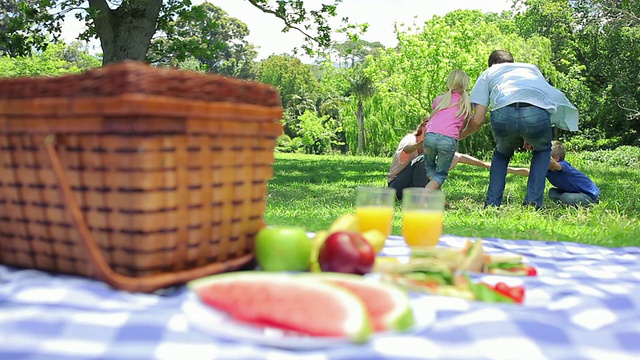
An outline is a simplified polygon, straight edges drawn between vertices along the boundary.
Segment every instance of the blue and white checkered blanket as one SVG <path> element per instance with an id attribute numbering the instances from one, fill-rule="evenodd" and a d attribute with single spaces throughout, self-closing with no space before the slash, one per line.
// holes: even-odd
<path id="1" fill-rule="evenodd" d="M 100 282 L 89 279 L 0 266 L 0 359 L 303 359 L 427 359 L 434 358 L 457 359 L 640 359 L 640 247 L 607 248 L 564 242 L 514 241 L 498 239 L 483 239 L 486 252 L 512 252 L 523 254 L 526 262 L 538 268 L 538 276 L 522 278 L 527 290 L 525 303 L 520 305 L 471 302 L 460 299 L 420 294 L 419 304 L 435 309 L 437 320 L 430 326 L 409 334 L 380 336 L 363 345 L 351 345 L 319 350 L 286 350 L 221 339 L 193 328 L 182 310 L 188 294 L 183 286 L 158 294 L 134 294 L 114 290 Z M 409 252 L 401 237 L 391 236 L 382 252 L 387 256 L 405 256 Z M 462 247 L 465 238 L 443 236 L 441 246 Z"/>

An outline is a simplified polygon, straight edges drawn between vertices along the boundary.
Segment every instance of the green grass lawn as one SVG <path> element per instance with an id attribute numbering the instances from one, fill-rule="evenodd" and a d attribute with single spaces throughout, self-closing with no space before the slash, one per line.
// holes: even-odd
<path id="1" fill-rule="evenodd" d="M 606 151 L 574 153 L 567 154 L 567 160 L 575 167 L 590 176 L 601 190 L 601 202 L 590 208 L 576 208 L 556 205 L 545 197 L 545 207 L 538 211 L 521 205 L 525 195 L 527 178 L 509 174 L 502 207 L 484 209 L 483 204 L 488 184 L 488 170 L 463 164 L 459 165 L 453 169 L 443 187 L 449 204 L 445 212 L 443 233 L 469 237 L 494 237 L 508 239 L 528 239 L 546 241 L 568 241 L 612 247 L 640 245 L 640 149 L 626 147 L 623 151 Z M 390 158 L 350 156 L 324 156 L 275 153 L 274 176 L 269 183 L 265 219 L 268 225 L 298 225 L 311 232 L 326 229 L 339 215 L 349 212 L 354 213 L 355 188 L 360 185 L 386 186 L 386 174 L 390 164 Z M 527 153 L 519 153 L 511 161 L 511 166 L 528 167 L 530 158 Z M 392 234 L 401 234 L 401 206 L 397 203 Z"/>

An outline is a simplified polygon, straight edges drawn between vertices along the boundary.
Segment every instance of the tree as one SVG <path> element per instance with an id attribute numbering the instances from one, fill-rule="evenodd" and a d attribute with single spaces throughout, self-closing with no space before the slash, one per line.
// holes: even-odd
<path id="1" fill-rule="evenodd" d="M 86 41 L 95 36 L 100 40 L 103 52 L 103 64 L 118 62 L 128 59 L 144 61 L 154 34 L 158 31 L 166 32 L 178 15 L 190 8 L 192 0 L 40 0 L 34 1 L 33 8 L 38 10 L 24 14 L 26 24 L 39 23 L 37 30 L 26 26 L 21 29 L 31 33 L 45 29 L 55 36 L 60 34 L 60 25 L 64 15 L 70 11 L 80 9 L 76 17 L 86 22 L 87 29 L 79 38 Z M 279 0 L 275 6 L 267 0 L 248 0 L 250 4 L 267 13 L 272 14 L 285 23 L 284 31 L 295 29 L 304 34 L 309 42 L 313 41 L 323 47 L 331 43 L 331 29 L 328 23 L 328 18 L 336 16 L 336 7 L 343 0 L 333 0 L 333 4 L 321 4 L 319 9 L 307 10 L 304 0 Z M 41 14 L 43 9 L 53 16 L 46 17 Z M 45 39 L 39 39 L 39 46 L 45 43 Z"/>
<path id="2" fill-rule="evenodd" d="M 100 66 L 101 62 L 100 58 L 90 54 L 89 50 L 86 44 L 79 41 L 75 41 L 69 44 L 56 44 L 52 50 L 54 55 L 65 61 L 68 65 L 64 68 L 76 67 L 82 71 L 92 68 Z M 47 47 L 47 52 L 49 51 L 49 47 Z"/>
<path id="3" fill-rule="evenodd" d="M 594 147 L 628 144 L 637 145 L 640 138 L 640 96 L 637 90 L 640 86 L 637 68 L 640 64 L 640 1 L 600 0 L 554 0 L 550 1 L 534 0 L 518 0 L 513 3 L 525 9 L 516 16 L 518 32 L 525 36 L 542 35 L 552 40 L 552 62 L 559 72 L 555 74 L 554 84 L 565 91 L 580 111 L 580 131 L 576 136 L 585 144 L 592 143 Z"/>
<path id="4" fill-rule="evenodd" d="M 337 7 L 343 0 L 333 0 L 333 4 L 321 4 L 319 9 L 311 10 L 307 10 L 305 6 L 304 0 L 278 0 L 276 5 L 271 5 L 268 0 L 248 0 L 252 5 L 264 12 L 271 14 L 280 19 L 284 22 L 285 26 L 281 31 L 286 32 L 292 29 L 298 31 L 304 35 L 307 42 L 303 47 L 308 53 L 312 52 L 314 42 L 324 48 L 330 46 L 332 42 L 331 35 L 332 30 L 328 23 L 328 18 L 337 16 Z M 342 22 L 347 23 L 349 18 L 343 18 Z M 351 26 L 346 27 L 351 29 Z"/>
<path id="5" fill-rule="evenodd" d="M 332 47 L 338 67 L 354 68 L 358 63 L 363 63 L 368 55 L 375 55 L 384 51 L 385 47 L 379 42 L 370 42 L 363 40 L 350 40 L 343 42 L 334 44 Z"/>
<path id="6" fill-rule="evenodd" d="M 564 0 L 517 0 L 515 4 L 520 4 L 526 7 L 526 11 L 520 13 L 516 13 L 515 18 L 516 25 L 520 35 L 526 38 L 533 35 L 543 36 L 551 40 L 552 60 L 557 70 L 566 73 L 573 71 L 572 67 L 578 63 L 576 57 L 576 52 L 578 48 L 575 35 L 576 21 L 574 16 L 575 12 L 568 1 Z"/>
<path id="7" fill-rule="evenodd" d="M 585 69 L 584 74 L 592 94 L 590 111 L 593 119 L 592 124 L 595 130 L 592 135 L 597 145 L 603 138 L 612 140 L 607 146 L 613 146 L 617 144 L 640 145 L 640 77 L 637 72 L 640 65 L 640 1 L 600 0 L 580 0 L 572 2 L 576 11 L 575 17 L 579 19 L 577 35 L 579 46 L 579 58 Z"/>
<path id="8" fill-rule="evenodd" d="M 364 101 L 372 96 L 375 92 L 375 87 L 372 80 L 366 72 L 367 61 L 367 57 L 381 53 L 385 50 L 384 46 L 378 42 L 373 43 L 355 38 L 342 43 L 337 43 L 332 46 L 332 51 L 325 60 L 333 59 L 333 61 L 337 62 L 336 66 L 340 69 L 346 78 L 349 84 L 347 95 L 355 97 L 356 109 L 355 115 L 357 127 L 357 153 L 362 156 L 365 144 L 365 112 Z"/>
<path id="9" fill-rule="evenodd" d="M 334 141 L 336 131 L 336 125 L 334 120 L 327 116 L 318 117 L 316 113 L 308 109 L 304 114 L 299 117 L 303 146 L 306 153 L 315 154 L 324 154 L 330 151 Z"/>
<path id="10" fill-rule="evenodd" d="M 257 79 L 261 82 L 267 83 L 274 86 L 278 89 L 284 111 L 283 120 L 286 134 L 292 138 L 296 137 L 300 135 L 299 117 L 309 110 L 316 111 L 316 91 L 319 87 L 318 81 L 310 65 L 302 63 L 299 59 L 291 55 L 272 55 L 257 65 Z"/>
<path id="11" fill-rule="evenodd" d="M 337 68 L 328 58 L 323 58 L 322 62 L 312 68 L 319 83 L 317 90 L 316 110 L 319 117 L 327 117 L 327 122 L 331 122 L 335 125 L 334 132 L 335 136 L 332 145 L 332 150 L 337 150 L 343 153 L 348 152 L 349 148 L 344 129 L 344 124 L 343 109 L 348 106 L 349 100 L 349 91 L 350 85 L 343 73 L 343 69 Z"/>
<path id="12" fill-rule="evenodd" d="M 524 38 L 543 37 L 550 40 L 550 60 L 554 67 L 541 69 L 549 81 L 565 92 L 581 114 L 580 119 L 580 127 L 584 129 L 592 126 L 592 97 L 588 89 L 584 75 L 585 66 L 580 60 L 581 50 L 577 40 L 578 27 L 574 9 L 567 0 L 517 0 L 514 4 L 527 10 L 516 13 L 514 17 L 516 26 L 514 30 Z M 556 129 L 556 137 L 564 138 L 575 135 Z"/>
<path id="13" fill-rule="evenodd" d="M 206 71 L 240 78 L 249 79 L 253 78 L 253 62 L 257 55 L 255 47 L 247 42 L 245 38 L 249 35 L 249 30 L 246 24 L 235 18 L 229 17 L 224 10 L 208 2 L 180 12 L 176 21 L 166 29 L 166 32 L 152 41 L 147 57 L 149 63 L 175 66 L 191 58 L 196 58 L 203 66 Z"/>
<path id="14" fill-rule="evenodd" d="M 157 30 L 167 28 L 177 13 L 181 12 L 191 6 L 191 0 L 170 0 L 88 0 L 89 8 L 83 8 L 86 12 L 75 15 L 80 19 L 86 21 L 87 29 L 80 37 L 86 40 L 92 37 L 98 37 L 103 51 L 103 64 L 118 62 L 128 59 L 144 61 L 151 41 Z M 80 8 L 86 2 L 82 0 L 64 0 L 53 2 L 65 12 L 73 8 Z"/>
<path id="15" fill-rule="evenodd" d="M 369 76 L 365 72 L 363 63 L 358 63 L 349 70 L 348 79 L 351 85 L 351 89 L 356 98 L 357 106 L 356 116 L 358 133 L 357 150 L 358 155 L 362 155 L 365 141 L 365 126 L 364 121 L 365 117 L 364 106 L 364 100 L 372 96 L 376 90 L 373 82 Z"/>
<path id="16" fill-rule="evenodd" d="M 101 64 L 101 60 L 89 54 L 87 50 L 82 48 L 80 42 L 75 42 L 69 45 L 59 44 L 51 44 L 43 51 L 39 51 L 29 56 L 7 57 L 0 57 L 0 77 L 37 76 L 57 76 L 74 73 L 79 73 L 91 68 L 99 67 Z"/>
<path id="17" fill-rule="evenodd" d="M 45 31 L 39 24 L 53 21 L 55 17 L 47 11 L 47 7 L 48 1 L 28 0 L 3 0 L 0 4 L 0 55 L 7 55 L 13 57 L 28 55 L 33 48 L 40 50 L 44 50 L 49 40 Z"/>

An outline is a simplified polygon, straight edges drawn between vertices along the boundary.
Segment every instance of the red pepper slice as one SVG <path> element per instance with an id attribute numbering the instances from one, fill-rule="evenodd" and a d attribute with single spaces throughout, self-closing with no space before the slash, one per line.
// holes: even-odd
<path id="1" fill-rule="evenodd" d="M 524 300 L 525 294 L 525 290 L 523 286 L 515 286 L 510 289 L 510 296 L 518 303 L 522 303 Z"/>
<path id="2" fill-rule="evenodd" d="M 522 303 L 524 300 L 525 290 L 523 286 L 514 286 L 512 287 L 503 282 L 499 282 L 492 288 L 497 292 L 512 299 L 517 303 Z"/>
<path id="3" fill-rule="evenodd" d="M 502 282 L 498 282 L 494 287 L 495 290 L 505 295 L 509 293 L 509 290 L 510 288 L 506 283 Z"/>

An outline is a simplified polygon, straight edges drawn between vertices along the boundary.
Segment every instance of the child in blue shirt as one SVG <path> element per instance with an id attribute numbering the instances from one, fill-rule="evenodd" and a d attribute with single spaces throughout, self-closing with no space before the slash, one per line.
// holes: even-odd
<path id="1" fill-rule="evenodd" d="M 570 163 L 565 160 L 566 150 L 562 142 L 556 140 L 552 141 L 551 159 L 546 177 L 553 187 L 548 192 L 548 197 L 553 201 L 557 203 L 562 203 L 575 206 L 588 206 L 599 203 L 600 190 L 592 180 L 586 175 L 573 167 Z M 525 148 L 530 149 L 530 145 L 525 143 Z M 529 169 L 525 169 L 527 173 Z"/>
<path id="2" fill-rule="evenodd" d="M 551 200 L 571 205 L 579 205 L 588 206 L 593 203 L 598 203 L 600 191 L 596 185 L 588 176 L 571 166 L 565 159 L 566 150 L 561 141 L 552 141 L 551 161 L 546 175 L 547 179 L 554 187 L 549 190 L 548 195 Z"/>

